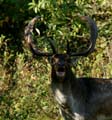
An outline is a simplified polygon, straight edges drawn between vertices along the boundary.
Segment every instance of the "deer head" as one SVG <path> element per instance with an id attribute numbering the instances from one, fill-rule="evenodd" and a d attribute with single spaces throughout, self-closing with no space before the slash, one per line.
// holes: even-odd
<path id="1" fill-rule="evenodd" d="M 55 75 L 59 78 L 61 78 L 61 80 L 65 78 L 67 71 L 68 68 L 69 70 L 70 58 L 68 54 L 56 54 L 52 56 L 51 61 L 52 68 L 53 72 L 52 74 L 57 74 Z"/>
<path id="2" fill-rule="evenodd" d="M 52 53 L 44 52 L 41 51 L 35 46 L 32 35 L 34 25 L 36 22 L 36 21 L 41 17 L 37 16 L 33 18 L 26 27 L 25 30 L 25 38 L 30 48 L 30 49 L 34 55 L 40 56 L 44 56 L 51 57 L 51 64 L 53 68 L 56 72 L 56 74 L 57 76 L 62 78 L 65 77 L 66 71 L 68 69 L 70 69 L 66 67 L 69 66 L 70 62 L 70 58 L 76 56 L 86 56 L 94 51 L 95 43 L 96 45 L 97 31 L 97 27 L 95 23 L 92 19 L 87 16 L 81 16 L 80 19 L 88 24 L 90 29 L 90 42 L 89 46 L 86 50 L 79 53 L 74 53 L 70 51 L 69 43 L 67 40 L 67 52 L 63 54 L 59 54 L 57 51 L 55 46 L 53 40 L 50 40 L 49 42 L 51 46 L 53 52 Z"/>

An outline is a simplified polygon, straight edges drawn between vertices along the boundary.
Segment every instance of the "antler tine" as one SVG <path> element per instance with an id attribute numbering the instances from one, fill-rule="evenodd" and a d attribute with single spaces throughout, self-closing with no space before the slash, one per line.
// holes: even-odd
<path id="1" fill-rule="evenodd" d="M 40 18 L 40 16 L 37 16 L 33 18 L 26 27 L 25 29 L 25 39 L 27 41 L 28 45 L 29 45 L 30 49 L 34 55 L 37 55 L 37 56 L 52 56 L 53 55 L 53 53 L 47 53 L 47 52 L 44 53 L 44 52 L 42 52 L 40 50 L 39 51 L 35 44 L 34 43 L 32 35 L 33 29 L 36 22 Z M 51 45 L 51 42 L 50 44 L 52 49 L 53 49 L 53 52 L 55 52 L 55 50 L 54 49 L 56 48 L 53 45 Z M 53 46 L 53 47 L 52 47 Z M 54 47 L 54 48 L 53 47 Z"/>
<path id="2" fill-rule="evenodd" d="M 80 17 L 82 21 L 86 22 L 89 26 L 90 30 L 90 44 L 88 48 L 86 48 L 88 49 L 83 52 L 79 53 L 71 53 L 71 56 L 85 56 L 93 52 L 94 50 L 94 46 L 95 48 L 96 41 L 98 34 L 97 30 L 98 32 L 96 24 L 92 19 L 87 16 L 83 16 L 81 17 Z"/>
<path id="3" fill-rule="evenodd" d="M 52 40 L 50 39 L 48 39 L 49 42 L 54 54 L 57 54 L 57 50 L 55 46 L 56 43 Z"/>
<path id="4" fill-rule="evenodd" d="M 71 53 L 70 52 L 70 45 L 68 39 L 67 41 L 67 54 Z"/>

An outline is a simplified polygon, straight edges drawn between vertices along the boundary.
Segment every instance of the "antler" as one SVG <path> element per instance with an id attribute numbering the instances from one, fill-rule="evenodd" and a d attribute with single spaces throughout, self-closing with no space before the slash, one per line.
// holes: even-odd
<path id="1" fill-rule="evenodd" d="M 37 16 L 33 18 L 26 27 L 25 30 L 25 39 L 27 42 L 30 48 L 30 50 L 31 50 L 33 54 L 40 56 L 53 56 L 51 55 L 56 54 L 56 52 L 55 45 L 54 45 L 52 40 L 49 40 L 49 42 L 53 51 L 53 53 L 42 52 L 38 49 L 34 43 L 32 35 L 33 29 L 35 24 L 40 17 L 38 16 Z"/>
<path id="2" fill-rule="evenodd" d="M 55 47 L 54 42 L 51 40 L 49 40 L 49 42 L 53 51 L 53 53 L 43 52 L 42 52 L 35 46 L 32 35 L 33 29 L 36 22 L 36 21 L 41 17 L 37 16 L 33 18 L 26 27 L 25 30 L 25 38 L 30 48 L 33 53 L 34 54 L 40 56 L 52 56 L 52 55 L 57 53 L 57 51 Z M 89 26 L 90 30 L 90 44 L 87 50 L 84 51 L 79 53 L 71 53 L 69 50 L 69 43 L 67 40 L 67 54 L 69 54 L 71 56 L 85 56 L 92 52 L 93 52 L 96 42 L 97 37 L 98 35 L 97 31 L 97 27 L 95 23 L 92 19 L 87 16 L 82 16 L 80 17 L 82 21 L 86 22 Z"/>
<path id="3" fill-rule="evenodd" d="M 92 19 L 87 16 L 83 16 L 81 17 L 80 17 L 82 21 L 86 22 L 89 26 L 90 30 L 90 43 L 88 49 L 82 52 L 78 53 L 70 53 L 70 52 L 68 53 L 72 56 L 85 56 L 89 54 L 94 51 L 94 48 L 96 43 L 97 35 L 98 37 L 97 27 L 95 23 Z M 66 43 L 68 44 L 70 43 Z M 68 46 L 69 46 L 70 45 L 68 45 Z M 68 49 L 68 51 L 69 51 L 69 50 Z"/>

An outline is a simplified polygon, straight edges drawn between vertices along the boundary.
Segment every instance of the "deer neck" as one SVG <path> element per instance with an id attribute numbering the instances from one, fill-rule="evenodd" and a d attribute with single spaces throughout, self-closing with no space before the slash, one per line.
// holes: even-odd
<path id="1" fill-rule="evenodd" d="M 79 99 L 80 99 L 81 95 L 83 97 L 82 100 L 84 97 L 86 92 L 83 91 L 85 91 L 85 87 L 83 90 L 82 82 L 80 85 L 80 81 L 77 80 L 79 79 L 76 79 L 70 67 L 68 67 L 66 73 L 65 77 L 63 79 L 59 78 L 56 76 L 56 72 L 55 72 L 53 67 L 52 69 L 51 75 L 52 81 L 51 86 L 52 84 L 52 89 L 54 93 L 54 95 L 56 91 L 60 91 L 60 93 L 66 96 L 72 95 L 73 96 L 74 94 L 74 98 Z"/>
<path id="2" fill-rule="evenodd" d="M 85 107 L 83 106 L 85 102 L 86 94 L 84 93 L 87 93 L 83 91 L 85 91 L 85 87 L 84 89 L 80 87 L 84 87 L 79 83 L 81 82 L 77 80 L 79 79 L 76 79 L 71 69 L 69 68 L 67 69 L 67 73 L 63 81 L 61 83 L 58 77 L 57 79 L 56 73 L 55 73 L 52 68 L 52 75 L 51 73 L 52 81 L 51 85 L 54 96 L 57 102 L 62 106 L 63 106 L 63 105 L 69 109 L 70 108 L 73 113 L 77 112 L 81 111 L 79 112 L 83 112 L 85 109 Z M 67 107 L 68 106 L 70 107 Z"/>

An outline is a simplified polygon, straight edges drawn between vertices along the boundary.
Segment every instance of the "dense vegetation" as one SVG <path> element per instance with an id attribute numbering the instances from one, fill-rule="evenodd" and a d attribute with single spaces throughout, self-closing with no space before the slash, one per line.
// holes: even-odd
<path id="1" fill-rule="evenodd" d="M 98 28 L 98 33 L 99 35 L 96 44 L 95 52 L 90 55 L 86 57 L 79 58 L 77 65 L 73 69 L 77 77 L 83 76 L 88 77 L 108 78 L 112 78 L 112 1 L 110 0 L 66 0 L 31 0 L 0 0 L 0 120 L 59 120 L 60 118 L 57 105 L 54 100 L 52 94 L 50 87 L 50 67 L 49 63 L 46 58 L 33 58 L 25 43 L 24 38 L 24 28 L 30 19 L 37 15 L 41 16 L 41 20 L 37 25 L 41 33 L 39 38 L 37 35 L 39 43 L 38 47 L 43 50 L 50 50 L 49 46 L 47 42 L 47 37 L 52 38 L 56 43 L 60 52 L 65 52 L 66 48 L 66 40 L 72 41 L 73 43 L 70 48 L 79 50 L 85 46 L 87 42 L 88 35 L 88 29 L 86 29 L 85 25 L 81 23 L 77 16 L 80 15 L 88 15 L 96 21 Z"/>

